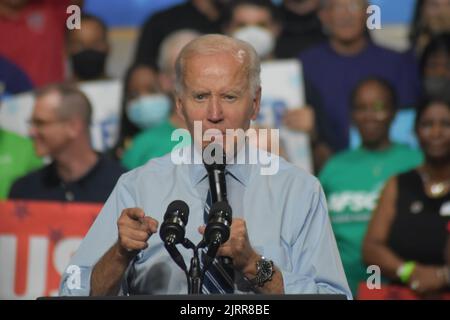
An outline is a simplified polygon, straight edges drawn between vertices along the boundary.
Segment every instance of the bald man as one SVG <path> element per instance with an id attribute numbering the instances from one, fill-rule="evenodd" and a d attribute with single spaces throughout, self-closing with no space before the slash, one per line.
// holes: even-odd
<path id="1" fill-rule="evenodd" d="M 58 201 L 95 202 L 105 202 L 119 177 L 125 170 L 116 162 L 95 152 L 91 147 L 89 126 L 90 128 L 92 110 L 89 100 L 79 89 L 70 85 L 57 84 L 45 87 L 37 91 L 35 104 L 30 122 L 30 134 L 33 140 L 35 152 L 40 157 L 50 157 L 53 163 L 18 180 L 13 185 L 9 195 L 9 199 L 51 200 Z"/>
<path id="2" fill-rule="evenodd" d="M 206 35 L 193 40 L 183 48 L 176 62 L 176 103 L 177 111 L 186 124 L 196 144 L 183 148 L 182 155 L 206 153 L 212 140 L 204 139 L 195 133 L 195 127 L 201 125 L 204 136 L 208 136 L 209 129 L 215 129 L 214 142 L 222 140 L 227 159 L 225 176 L 228 202 L 234 212 L 229 239 L 218 248 L 217 257 L 206 272 L 201 285 L 201 292 L 206 294 L 239 293 L 291 294 L 296 293 L 319 293 L 342 294 L 351 297 L 330 225 L 323 192 L 316 178 L 273 155 L 272 159 L 279 162 L 279 171 L 271 175 L 262 175 L 262 163 L 247 161 L 245 148 L 251 154 L 255 148 L 246 143 L 238 144 L 234 135 L 229 135 L 228 129 L 247 130 L 259 111 L 261 95 L 259 59 L 254 49 L 245 42 L 221 35 Z M 183 294 L 189 292 L 185 274 L 171 258 L 158 235 L 154 235 L 163 221 L 167 205 L 174 200 L 183 200 L 188 204 L 191 213 L 186 228 L 186 237 L 198 244 L 203 237 L 211 203 L 207 172 L 202 162 L 189 163 L 190 157 L 179 163 L 169 155 L 154 160 L 124 175 L 121 179 L 63 275 L 60 291 L 60 295 Z M 189 262 L 191 251 L 180 250 L 185 262 Z M 207 261 L 202 250 L 200 259 Z M 234 162 L 229 159 L 246 159 Z"/>

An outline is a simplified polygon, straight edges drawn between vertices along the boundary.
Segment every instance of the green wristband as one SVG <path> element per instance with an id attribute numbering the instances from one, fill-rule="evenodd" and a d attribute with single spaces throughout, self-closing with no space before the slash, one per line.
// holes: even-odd
<path id="1" fill-rule="evenodd" d="M 409 280 L 411 276 L 414 271 L 416 264 L 414 261 L 409 261 L 400 266 L 397 272 L 397 274 L 400 279 L 402 283 L 407 283 Z"/>

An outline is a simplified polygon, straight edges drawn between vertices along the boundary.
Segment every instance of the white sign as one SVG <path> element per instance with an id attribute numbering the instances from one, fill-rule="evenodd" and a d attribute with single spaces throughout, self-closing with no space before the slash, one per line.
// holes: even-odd
<path id="1" fill-rule="evenodd" d="M 87 96 L 91 102 L 93 109 L 93 113 L 91 129 L 91 136 L 93 148 L 98 151 L 105 151 L 114 146 L 118 137 L 121 101 L 122 97 L 122 83 L 117 80 L 87 82 L 80 84 L 80 88 Z M 0 127 L 24 136 L 28 136 L 28 121 L 31 117 L 34 103 L 34 96 L 32 92 L 10 96 L 3 101 L 0 110 Z"/>
<path id="2" fill-rule="evenodd" d="M 308 135 L 303 133 L 290 130 L 282 125 L 282 120 L 286 110 L 298 108 L 305 106 L 305 98 L 302 71 L 302 67 L 298 60 L 278 60 L 261 63 L 261 79 L 262 93 L 261 110 L 255 124 L 261 127 L 280 129 L 280 140 L 281 147 L 285 150 L 288 160 L 294 164 L 312 173 L 312 165 L 310 145 Z"/>

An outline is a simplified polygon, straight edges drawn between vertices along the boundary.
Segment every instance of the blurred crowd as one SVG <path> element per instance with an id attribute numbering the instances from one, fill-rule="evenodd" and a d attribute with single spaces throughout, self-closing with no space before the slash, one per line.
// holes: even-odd
<path id="1" fill-rule="evenodd" d="M 172 131 L 186 127 L 174 108 L 175 60 L 182 47 L 203 33 L 221 33 L 249 42 L 255 49 L 262 62 L 295 59 L 302 67 L 302 83 L 305 96 L 304 105 L 286 110 L 282 117 L 282 127 L 308 135 L 314 172 L 321 182 L 328 200 L 328 210 L 348 281 L 356 297 L 359 284 L 367 279 L 366 265 L 379 265 L 386 282 L 410 288 L 420 295 L 428 296 L 449 290 L 450 286 L 450 27 L 450 0 L 417 0 L 410 32 L 410 48 L 402 53 L 377 45 L 366 26 L 368 2 L 364 0 L 283 0 L 278 6 L 267 0 L 191 0 L 150 16 L 140 28 L 134 59 L 122 79 L 114 79 L 106 73 L 106 63 L 111 52 L 108 26 L 99 17 L 82 13 L 80 29 L 68 30 L 66 9 L 70 4 L 83 5 L 81 0 L 0 0 L 0 92 L 2 100 L 32 90 L 34 99 L 29 125 L 29 138 L 0 127 L 0 199 L 16 199 L 104 203 L 121 174 L 144 164 L 149 160 L 168 153 L 179 144 L 171 139 Z M 109 149 L 101 153 L 92 146 L 90 128 L 94 110 L 100 108 L 84 89 L 97 83 L 111 84 L 110 90 L 103 92 L 104 96 L 118 96 L 118 133 Z M 399 125 L 398 137 L 392 131 L 394 125 Z M 352 137 L 357 137 L 357 145 L 352 145 Z"/>

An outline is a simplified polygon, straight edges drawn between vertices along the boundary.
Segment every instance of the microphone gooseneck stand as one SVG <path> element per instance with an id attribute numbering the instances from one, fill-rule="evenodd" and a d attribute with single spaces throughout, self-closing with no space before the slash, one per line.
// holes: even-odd
<path id="1" fill-rule="evenodd" d="M 209 214 L 204 236 L 202 240 L 196 245 L 190 240 L 185 237 L 185 227 L 187 224 L 188 209 L 186 204 L 181 201 L 176 201 L 177 204 L 182 203 L 184 211 L 174 207 L 170 210 L 171 204 L 166 212 L 164 224 L 161 227 L 160 234 L 166 249 L 174 261 L 184 272 L 186 276 L 189 294 L 202 294 L 202 287 L 204 276 L 216 257 L 220 245 L 227 241 L 230 235 L 230 228 L 232 220 L 232 210 L 228 203 L 227 198 L 225 175 L 225 158 L 222 164 L 214 163 L 210 165 L 205 164 L 208 173 L 212 204 Z M 181 254 L 176 246 L 178 244 L 182 244 L 184 248 L 193 250 L 193 257 L 191 258 L 189 271 Z M 207 251 L 203 256 L 203 268 L 200 261 L 199 250 L 207 247 Z M 231 259 L 227 257 L 223 257 L 225 263 L 232 263 Z M 175 216 L 179 212 L 187 212 L 185 215 Z"/>
<path id="2" fill-rule="evenodd" d="M 221 242 L 213 242 L 209 247 L 203 238 L 196 246 L 191 240 L 184 238 L 181 243 L 184 248 L 193 250 L 193 257 L 191 258 L 189 270 L 188 270 L 181 254 L 175 244 L 169 244 L 165 243 L 165 247 L 176 264 L 182 269 L 186 276 L 189 294 L 202 294 L 202 285 L 205 274 L 214 260 Z M 207 254 L 204 255 L 204 263 L 202 268 L 200 261 L 199 250 L 208 246 Z"/>

